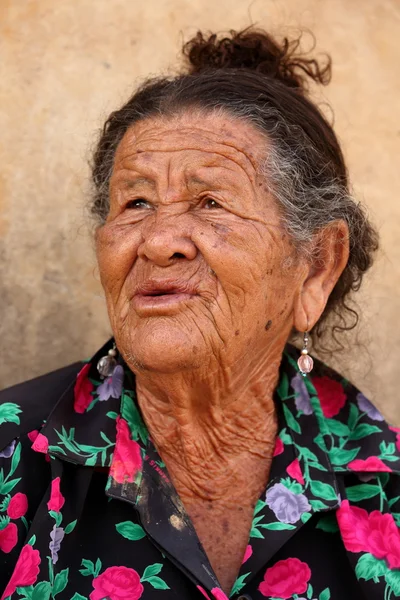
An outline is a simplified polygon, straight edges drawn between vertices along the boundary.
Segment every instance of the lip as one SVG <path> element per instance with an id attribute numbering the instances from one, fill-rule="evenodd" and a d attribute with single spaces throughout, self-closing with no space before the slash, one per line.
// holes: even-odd
<path id="1" fill-rule="evenodd" d="M 167 281 L 161 281 L 149 280 L 138 286 L 136 289 L 132 299 L 133 306 L 136 312 L 141 316 L 164 314 L 179 310 L 182 304 L 192 299 L 197 293 L 195 286 L 188 283 L 182 283 L 169 280 Z"/>

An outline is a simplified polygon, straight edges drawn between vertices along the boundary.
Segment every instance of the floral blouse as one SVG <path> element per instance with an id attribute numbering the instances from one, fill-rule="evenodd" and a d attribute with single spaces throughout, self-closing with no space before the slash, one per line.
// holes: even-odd
<path id="1" fill-rule="evenodd" d="M 79 363 L 0 392 L 0 600 L 139 600 L 227 599 L 217 579 L 165 467 L 150 438 L 136 401 L 134 376 L 120 360 L 110 377 L 101 380 L 96 365 L 112 346 L 112 339 L 86 364 Z M 234 600 L 362 600 L 388 600 L 400 596 L 400 431 L 387 425 L 378 410 L 350 383 L 316 360 L 312 375 L 302 378 L 295 363 L 299 352 L 289 345 L 285 351 L 275 396 L 279 427 L 269 483 L 257 502 L 242 566 L 230 595 Z"/>

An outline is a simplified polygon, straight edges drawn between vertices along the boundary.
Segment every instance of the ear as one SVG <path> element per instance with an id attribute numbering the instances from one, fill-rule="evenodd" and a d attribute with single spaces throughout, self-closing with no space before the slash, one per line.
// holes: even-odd
<path id="1" fill-rule="evenodd" d="M 315 235 L 311 247 L 312 253 L 307 272 L 304 280 L 296 296 L 294 304 L 294 327 L 301 332 L 311 330 L 322 314 L 330 294 L 348 262 L 349 254 L 349 231 L 346 222 L 341 219 L 326 226 Z"/>

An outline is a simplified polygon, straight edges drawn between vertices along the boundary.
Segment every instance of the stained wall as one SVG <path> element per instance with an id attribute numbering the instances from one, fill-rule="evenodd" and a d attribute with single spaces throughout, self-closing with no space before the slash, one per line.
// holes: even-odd
<path id="1" fill-rule="evenodd" d="M 0 331 L 1 339 L 0 388 L 91 355 L 110 334 L 91 241 L 91 226 L 85 207 L 88 195 L 88 162 L 97 131 L 108 112 L 122 103 L 142 77 L 172 70 L 177 67 L 180 44 L 199 28 L 218 30 L 243 27 L 255 22 L 277 33 L 290 34 L 309 27 L 316 35 L 319 49 L 328 51 L 334 60 L 334 77 L 331 86 L 315 96 L 319 103 L 334 109 L 335 128 L 342 142 L 357 197 L 365 202 L 382 235 L 382 251 L 359 296 L 363 320 L 358 334 L 365 346 L 357 346 L 354 337 L 342 356 L 331 359 L 366 392 L 391 420 L 400 424 L 400 403 L 397 384 L 400 355 L 400 170 L 399 166 L 400 144 L 399 108 L 400 86 L 400 2 L 396 0 L 255 0 L 249 2 L 226 0 L 62 0 L 0 0 Z"/>

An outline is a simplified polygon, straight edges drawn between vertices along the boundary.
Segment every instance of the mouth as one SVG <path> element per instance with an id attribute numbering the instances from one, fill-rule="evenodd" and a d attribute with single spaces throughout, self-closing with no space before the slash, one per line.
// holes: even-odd
<path id="1" fill-rule="evenodd" d="M 133 297 L 133 305 L 139 316 L 145 316 L 153 314 L 164 314 L 169 312 L 173 312 L 179 309 L 181 304 L 192 299 L 196 295 L 196 291 L 194 287 L 187 284 L 183 285 L 169 282 L 155 282 L 149 281 L 138 287 Z"/>

